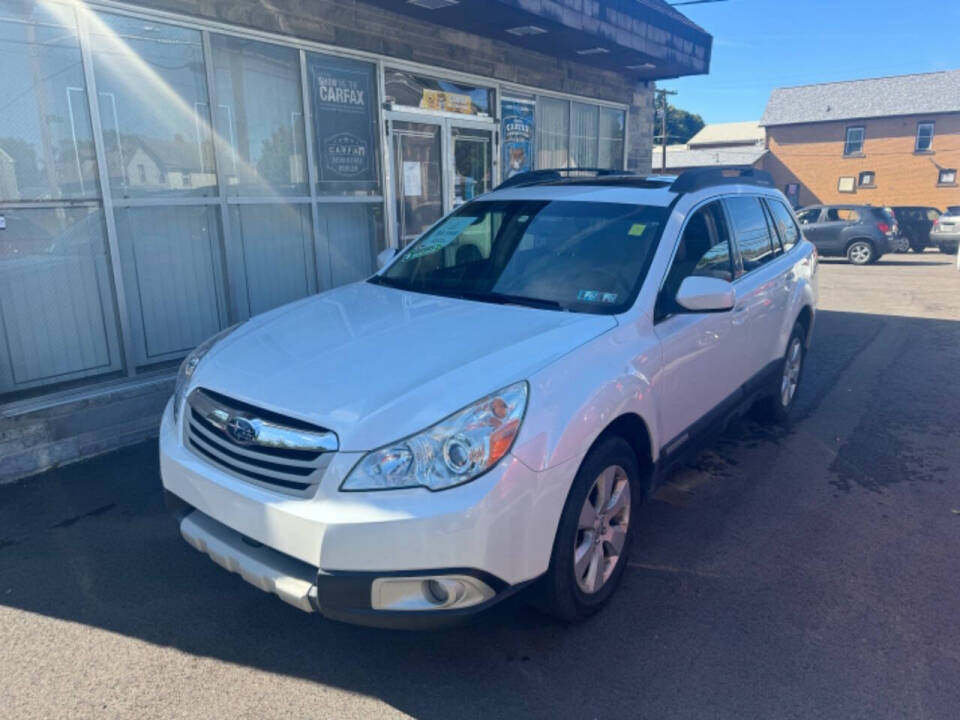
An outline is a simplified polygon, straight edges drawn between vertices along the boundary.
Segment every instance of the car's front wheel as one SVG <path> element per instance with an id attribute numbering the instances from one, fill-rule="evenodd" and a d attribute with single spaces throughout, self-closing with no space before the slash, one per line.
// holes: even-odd
<path id="1" fill-rule="evenodd" d="M 873 246 L 870 242 L 863 240 L 857 240 L 850 244 L 846 254 L 849 262 L 855 265 L 868 265 L 876 259 L 876 253 Z"/>
<path id="2" fill-rule="evenodd" d="M 640 467 L 635 453 L 628 443 L 620 436 L 610 436 L 592 449 L 577 472 L 560 521 L 554 545 L 550 568 L 544 580 L 545 610 L 562 620 L 572 622 L 586 618 L 598 611 L 609 599 L 617 587 L 625 568 L 634 526 L 633 514 L 642 496 L 640 485 Z"/>

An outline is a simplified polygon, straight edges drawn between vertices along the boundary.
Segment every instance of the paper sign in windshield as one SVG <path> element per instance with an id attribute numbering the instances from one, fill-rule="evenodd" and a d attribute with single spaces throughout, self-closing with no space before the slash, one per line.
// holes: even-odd
<path id="1" fill-rule="evenodd" d="M 403 255 L 402 261 L 406 262 L 438 252 L 455 241 L 465 229 L 475 222 L 476 218 L 470 217 L 454 217 L 449 219 L 436 229 L 422 242 Z"/>
<path id="2" fill-rule="evenodd" d="M 634 223 L 630 229 L 628 234 L 631 236 L 641 236 L 645 233 L 646 225 L 642 223 Z"/>

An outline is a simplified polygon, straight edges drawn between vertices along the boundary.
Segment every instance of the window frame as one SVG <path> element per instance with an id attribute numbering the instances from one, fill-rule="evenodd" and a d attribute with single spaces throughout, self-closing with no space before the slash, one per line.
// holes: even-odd
<path id="1" fill-rule="evenodd" d="M 871 189 L 877 187 L 876 182 L 876 172 L 872 170 L 864 170 L 859 173 L 857 177 L 857 187 L 860 188 Z M 864 183 L 864 178 L 867 174 L 871 177 L 871 183 Z"/>
<path id="2" fill-rule="evenodd" d="M 914 152 L 920 154 L 934 153 L 932 145 L 935 135 L 935 121 L 921 121 L 917 123 L 915 139 L 915 145 Z M 926 127 L 930 128 L 928 143 L 927 148 L 920 148 L 921 130 Z"/>
<path id="3" fill-rule="evenodd" d="M 957 168 L 938 168 L 938 178 L 937 187 L 953 187 L 957 186 Z M 953 180 L 951 181 L 944 180 L 944 175 L 948 173 L 953 173 Z"/>
<path id="4" fill-rule="evenodd" d="M 842 175 L 838 177 L 837 190 L 838 193 L 851 194 L 855 194 L 857 189 L 857 176 L 848 176 Z M 850 180 L 850 189 L 843 189 L 843 180 Z"/>
<path id="5" fill-rule="evenodd" d="M 864 156 L 865 137 L 865 125 L 854 125 L 852 126 L 847 126 L 845 130 L 843 153 L 843 157 L 860 157 Z M 851 141 L 850 134 L 854 131 L 860 131 L 859 148 L 854 151 L 849 150 Z"/>

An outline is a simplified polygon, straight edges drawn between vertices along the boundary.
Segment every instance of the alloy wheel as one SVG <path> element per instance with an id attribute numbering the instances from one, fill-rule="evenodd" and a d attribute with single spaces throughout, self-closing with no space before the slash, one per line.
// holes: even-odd
<path id="1" fill-rule="evenodd" d="M 600 591 L 612 575 L 624 552 L 631 509 L 630 483 L 626 471 L 618 465 L 611 465 L 601 472 L 594 482 L 585 500 L 580 513 L 574 548 L 574 573 L 578 587 L 584 594 L 591 595 Z"/>
<path id="2" fill-rule="evenodd" d="M 849 259 L 856 264 L 865 264 L 870 261 L 872 254 L 871 248 L 865 243 L 860 242 L 851 246 L 848 252 Z"/>
<path id="3" fill-rule="evenodd" d="M 783 407 L 788 408 L 792 402 L 798 387 L 803 357 L 801 340 L 795 337 L 792 341 L 787 353 L 782 378 L 780 399 Z"/>

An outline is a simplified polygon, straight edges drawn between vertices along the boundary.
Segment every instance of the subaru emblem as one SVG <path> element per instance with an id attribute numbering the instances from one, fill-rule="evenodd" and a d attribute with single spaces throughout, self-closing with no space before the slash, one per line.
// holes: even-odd
<path id="1" fill-rule="evenodd" d="M 243 445 L 248 445 L 254 443 L 257 439 L 258 431 L 250 421 L 242 417 L 234 416 L 228 420 L 226 427 L 227 433 L 232 440 L 238 444 Z"/>

